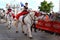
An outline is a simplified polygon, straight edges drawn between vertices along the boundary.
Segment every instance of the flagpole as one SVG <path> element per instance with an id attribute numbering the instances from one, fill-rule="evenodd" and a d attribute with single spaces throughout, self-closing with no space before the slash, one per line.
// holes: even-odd
<path id="1" fill-rule="evenodd" d="M 14 12 L 16 16 L 16 9 L 15 0 L 13 0 L 14 4 L 13 8 L 14 6 Z"/>

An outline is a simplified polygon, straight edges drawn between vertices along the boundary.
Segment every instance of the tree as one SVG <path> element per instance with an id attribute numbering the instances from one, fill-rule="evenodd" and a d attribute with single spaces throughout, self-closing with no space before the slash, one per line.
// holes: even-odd
<path id="1" fill-rule="evenodd" d="M 39 6 L 40 11 L 42 11 L 48 13 L 50 12 L 53 7 L 53 3 L 52 2 L 48 3 L 46 2 L 48 1 L 44 0 L 45 1 L 41 2 L 41 6 Z"/>

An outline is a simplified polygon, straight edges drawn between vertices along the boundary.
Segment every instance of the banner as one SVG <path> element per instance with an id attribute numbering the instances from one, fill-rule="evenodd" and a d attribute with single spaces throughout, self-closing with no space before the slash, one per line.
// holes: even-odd
<path id="1" fill-rule="evenodd" d="M 60 33 L 60 22 L 58 21 L 47 21 L 49 22 L 42 20 L 38 20 L 38 24 L 37 22 L 36 27 L 37 29 L 41 29 L 46 30 L 58 33 Z"/>

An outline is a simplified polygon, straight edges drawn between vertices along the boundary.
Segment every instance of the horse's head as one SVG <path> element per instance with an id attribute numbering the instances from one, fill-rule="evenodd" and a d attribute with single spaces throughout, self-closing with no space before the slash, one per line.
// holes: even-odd
<path id="1" fill-rule="evenodd" d="M 31 11 L 30 14 L 33 18 L 34 14 L 35 16 L 35 12 Z"/>

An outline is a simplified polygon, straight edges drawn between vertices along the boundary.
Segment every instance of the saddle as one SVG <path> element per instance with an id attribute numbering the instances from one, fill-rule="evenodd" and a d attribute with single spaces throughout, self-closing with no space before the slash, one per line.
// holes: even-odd
<path id="1" fill-rule="evenodd" d="M 27 15 L 26 13 L 25 16 L 24 14 L 22 20 L 23 24 L 25 24 L 24 19 Z"/>

